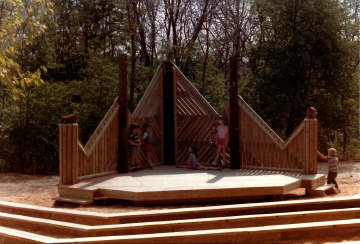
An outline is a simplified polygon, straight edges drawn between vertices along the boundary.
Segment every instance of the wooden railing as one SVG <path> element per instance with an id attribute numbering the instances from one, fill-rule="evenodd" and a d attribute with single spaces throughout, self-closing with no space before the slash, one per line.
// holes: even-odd
<path id="1" fill-rule="evenodd" d="M 239 127 L 240 147 L 242 164 L 241 168 L 275 170 L 284 171 L 301 172 L 309 174 L 313 174 L 317 173 L 317 158 L 316 154 L 317 146 L 317 120 L 314 118 L 305 118 L 285 142 L 267 125 L 253 109 L 239 96 L 239 106 L 240 110 L 239 117 Z M 228 116 L 228 106 L 224 111 L 225 115 Z"/>
<path id="2" fill-rule="evenodd" d="M 79 155 L 78 157 L 79 177 L 102 173 L 111 171 L 115 171 L 117 168 L 118 132 L 118 115 L 119 105 L 116 98 L 115 101 L 104 117 L 95 131 L 88 141 L 84 147 L 79 140 L 78 142 Z"/>
<path id="3" fill-rule="evenodd" d="M 84 147 L 78 138 L 78 123 L 64 124 L 59 124 L 59 150 L 60 172 L 61 184 L 76 184 L 79 180 L 91 177 L 95 175 L 113 173 L 117 170 L 118 131 L 118 117 L 119 106 L 117 98 L 116 98 L 113 104 L 106 114 L 93 134 Z"/>

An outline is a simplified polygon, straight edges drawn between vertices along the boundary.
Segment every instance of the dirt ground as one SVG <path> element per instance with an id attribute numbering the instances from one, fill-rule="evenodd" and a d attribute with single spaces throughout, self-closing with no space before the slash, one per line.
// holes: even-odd
<path id="1" fill-rule="evenodd" d="M 18 174 L 0 173 L 0 201 L 6 201 L 27 204 L 48 207 L 74 209 L 82 211 L 86 211 L 108 213 L 116 213 L 137 211 L 165 209 L 198 206 L 207 206 L 207 204 L 175 205 L 163 205 L 147 207 L 135 207 L 123 202 L 98 200 L 91 206 L 84 207 L 74 204 L 65 204 L 61 206 L 53 206 L 54 202 L 51 198 L 58 196 L 57 187 L 59 180 L 59 176 L 34 176 Z M 360 193 L 360 164 L 358 160 L 342 162 L 338 174 L 337 181 L 341 189 L 341 193 L 334 195 L 329 195 L 325 197 L 353 196 Z M 334 243 L 352 241 L 360 241 L 360 237 L 350 237 L 348 238 L 322 238 L 318 240 L 299 240 L 298 243 Z M 305 194 L 305 189 L 299 189 L 284 195 L 284 200 L 312 199 L 312 197 Z M 318 162 L 318 174 L 327 174 L 327 166 L 326 162 Z"/>

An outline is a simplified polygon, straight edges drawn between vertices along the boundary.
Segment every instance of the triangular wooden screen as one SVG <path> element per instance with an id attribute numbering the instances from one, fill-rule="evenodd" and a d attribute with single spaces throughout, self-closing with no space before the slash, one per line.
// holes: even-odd
<path id="1" fill-rule="evenodd" d="M 217 113 L 205 99 L 175 65 L 173 66 L 176 82 L 176 87 L 177 127 L 177 141 L 178 145 L 177 156 L 178 161 L 185 161 L 188 156 L 188 147 L 194 144 L 198 146 L 199 152 L 199 156 L 198 160 L 203 163 L 210 163 L 214 159 L 216 149 L 213 142 L 216 132 L 216 121 Z M 146 123 L 151 123 L 153 128 L 153 134 L 154 138 L 153 151 L 154 160 L 160 162 L 162 158 L 161 133 L 161 107 L 162 101 L 161 96 L 163 72 L 162 66 L 160 66 L 133 114 L 133 121 L 142 127 Z M 142 162 L 145 163 L 145 156 L 142 152 Z M 140 134 L 144 132 L 142 130 Z"/>

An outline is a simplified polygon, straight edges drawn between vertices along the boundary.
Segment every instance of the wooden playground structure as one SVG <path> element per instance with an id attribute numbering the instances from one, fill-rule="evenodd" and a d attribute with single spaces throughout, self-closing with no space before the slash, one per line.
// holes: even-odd
<path id="1" fill-rule="evenodd" d="M 206 201 L 216 201 L 251 198 L 267 195 L 280 197 L 285 193 L 302 187 L 315 196 L 322 196 L 326 193 L 337 193 L 332 185 L 325 185 L 324 175 L 317 174 L 317 130 L 316 111 L 310 107 L 304 120 L 287 140 L 283 141 L 250 107 L 237 93 L 237 60 L 231 59 L 230 86 L 230 103 L 221 111 L 229 120 L 230 133 L 229 158 L 230 170 L 208 172 L 175 168 L 176 161 L 186 159 L 186 148 L 195 143 L 200 149 L 200 162 L 210 163 L 214 157 L 215 146 L 212 142 L 216 129 L 216 112 L 172 63 L 166 62 L 161 65 L 134 113 L 130 114 L 127 109 L 126 84 L 126 56 L 121 55 L 119 70 L 119 95 L 85 146 L 78 140 L 78 126 L 75 116 L 63 116 L 59 126 L 60 170 L 59 196 L 55 200 L 90 205 L 97 197 L 127 200 L 137 203 L 164 203 Z M 216 205 L 203 207 L 196 206 L 192 207 L 107 214 L 56 208 L 50 208 L 0 201 L 0 243 L 231 243 L 254 243 L 295 242 L 304 238 L 308 241 L 323 237 L 350 238 L 359 238 L 360 224 L 360 195 L 355 196 L 241 204 Z M 159 164 L 156 169 L 129 173 L 127 145 L 128 126 L 131 122 L 152 124 L 154 139 L 154 157 Z M 143 154 L 141 160 L 145 164 L 145 158 Z"/>
<path id="2" fill-rule="evenodd" d="M 325 191 L 336 193 L 332 185 L 325 185 L 325 176 L 317 174 L 317 129 L 316 110 L 309 107 L 306 117 L 287 140 L 283 141 L 238 94 L 238 64 L 235 58 L 230 59 L 230 73 L 229 82 L 230 102 L 221 112 L 227 117 L 229 125 L 229 140 L 228 161 L 231 172 L 219 172 L 213 175 L 222 180 L 213 180 L 212 184 L 210 177 L 200 177 L 207 172 L 188 171 L 186 176 L 173 166 L 178 161 L 186 160 L 188 153 L 188 147 L 194 144 L 199 148 L 199 162 L 207 164 L 211 163 L 216 155 L 214 141 L 218 114 L 174 64 L 166 61 L 158 67 L 157 71 L 133 114 L 127 110 L 127 84 L 126 55 L 119 55 L 119 95 L 84 147 L 78 138 L 78 125 L 74 116 L 64 116 L 59 126 L 59 139 L 60 173 L 59 196 L 54 200 L 90 204 L 97 197 L 107 197 L 134 201 L 135 203 L 155 201 L 186 201 L 218 199 L 233 199 L 252 196 L 281 195 L 299 188 L 305 188 L 311 195 L 325 195 Z M 145 123 L 151 123 L 153 131 L 153 159 L 161 165 L 158 170 L 133 173 L 129 174 L 127 137 L 129 125 L 134 122 L 141 126 Z M 140 161 L 146 166 L 146 158 L 142 151 Z M 183 175 L 183 180 L 178 180 L 179 174 Z M 254 174 L 249 179 L 245 174 Z M 161 172 L 166 176 L 162 181 Z M 196 179 L 203 179 L 196 183 Z"/>

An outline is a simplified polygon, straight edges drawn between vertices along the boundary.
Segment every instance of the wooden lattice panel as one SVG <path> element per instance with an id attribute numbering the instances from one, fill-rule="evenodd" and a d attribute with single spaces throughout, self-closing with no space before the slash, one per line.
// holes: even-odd
<path id="1" fill-rule="evenodd" d="M 178 116 L 178 132 L 177 136 L 178 140 L 178 161 L 186 161 L 188 157 L 189 153 L 188 148 L 192 145 L 197 145 L 199 152 L 198 161 L 201 163 L 210 163 L 214 160 L 216 149 L 216 147 L 214 143 L 216 134 L 216 117 L 198 116 Z"/>

